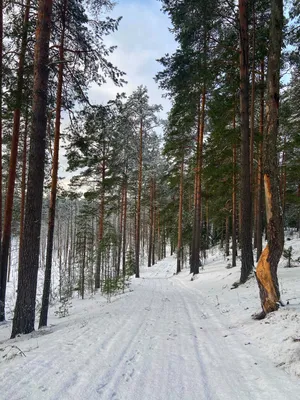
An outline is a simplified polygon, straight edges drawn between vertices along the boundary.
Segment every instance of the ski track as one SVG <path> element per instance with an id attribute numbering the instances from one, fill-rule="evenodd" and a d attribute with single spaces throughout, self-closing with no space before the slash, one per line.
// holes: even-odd
<path id="1" fill-rule="evenodd" d="M 198 290 L 194 289 L 173 275 L 175 264 L 171 257 L 142 272 L 142 278 L 134 280 L 132 292 L 107 305 L 82 313 L 49 334 L 30 339 L 31 351 L 24 357 L 0 363 L 1 400 L 219 400 L 300 400 L 300 384 L 282 371 L 277 369 L 255 345 L 237 328 L 230 329 L 227 319 L 216 306 L 206 301 Z M 22 339 L 16 344 L 22 347 Z"/>

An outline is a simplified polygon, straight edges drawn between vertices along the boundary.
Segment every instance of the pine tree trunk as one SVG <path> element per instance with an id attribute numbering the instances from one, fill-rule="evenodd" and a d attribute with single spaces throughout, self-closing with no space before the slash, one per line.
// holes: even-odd
<path id="1" fill-rule="evenodd" d="M 64 52 L 65 30 L 66 25 L 65 21 L 67 9 L 67 0 L 64 0 L 62 15 L 62 27 L 59 51 L 59 56 L 58 79 L 56 101 L 56 115 L 55 124 L 54 147 L 53 153 L 52 176 L 49 212 L 48 221 L 47 244 L 46 261 L 44 283 L 42 301 L 39 324 L 39 328 L 47 325 L 49 303 L 52 265 L 53 241 L 54 237 L 55 217 L 56 208 L 57 186 L 59 159 L 60 124 L 61 124 L 62 93 L 63 85 L 64 59 Z"/>
<path id="2" fill-rule="evenodd" d="M 237 161 L 237 153 L 236 144 L 234 144 L 233 147 L 233 167 L 232 188 L 232 267 L 236 267 L 236 261 L 237 245 L 236 240 L 237 214 L 237 198 L 236 194 L 237 186 L 237 177 L 236 173 Z M 235 132 L 236 126 L 236 109 L 234 104 L 233 128 Z"/>
<path id="3" fill-rule="evenodd" d="M 181 267 L 182 255 L 182 229 L 183 209 L 183 184 L 184 164 L 184 157 L 182 157 L 182 159 L 180 167 L 180 178 L 179 197 L 179 201 L 178 222 L 178 234 L 177 255 L 177 274 L 180 273 L 182 266 Z"/>
<path id="4" fill-rule="evenodd" d="M 2 238 L 2 206 L 3 200 L 2 196 L 3 176 L 2 155 L 3 137 L 2 139 L 3 133 L 3 120 L 2 122 L 3 116 L 2 110 L 3 102 L 3 94 L 2 90 L 3 80 L 3 0 L 0 0 L 0 259 L 1 261 Z M 0 287 L 1 285 L 1 270 L 0 272 Z"/>
<path id="5" fill-rule="evenodd" d="M 124 210 L 123 215 L 124 213 L 123 230 L 123 239 L 122 258 L 122 262 L 123 276 L 125 279 L 126 273 L 126 248 L 127 240 L 126 242 L 127 228 L 127 177 L 125 178 L 124 187 Z"/>
<path id="6" fill-rule="evenodd" d="M 191 271 L 194 275 L 199 273 L 200 261 L 201 234 L 201 225 L 202 187 L 202 175 L 203 153 L 203 144 L 204 132 L 205 114 L 206 92 L 205 86 L 203 86 L 201 100 L 201 112 L 199 107 L 197 147 L 197 153 L 196 178 L 196 188 L 194 220 L 194 227 L 193 231 L 194 235 L 193 241 L 192 256 Z"/>
<path id="7" fill-rule="evenodd" d="M 9 246 L 11 233 L 11 229 L 13 206 L 17 161 L 20 126 L 20 120 L 23 95 L 24 68 L 27 45 L 27 40 L 29 24 L 30 0 L 27 0 L 25 7 L 21 45 L 17 76 L 17 84 L 15 100 L 15 105 L 13 121 L 13 129 L 11 143 L 11 148 L 8 179 L 5 208 L 1 250 L 0 273 L 0 322 L 5 319 L 5 307 L 6 287 L 8 262 Z"/>
<path id="8" fill-rule="evenodd" d="M 225 250 L 225 254 L 227 258 L 229 255 L 229 244 L 230 240 L 229 225 L 229 216 L 227 215 L 225 219 Z"/>
<path id="9" fill-rule="evenodd" d="M 19 334 L 32 332 L 34 329 L 37 280 L 40 244 L 41 216 L 43 200 L 43 191 L 45 156 L 45 140 L 46 136 L 48 80 L 49 45 L 51 26 L 52 4 L 52 0 L 39 0 L 34 61 L 34 76 L 33 97 L 32 126 L 30 144 L 28 179 L 25 213 L 24 236 L 21 257 L 21 262 L 19 266 L 18 287 L 18 291 L 12 330 L 12 338 Z"/>
<path id="10" fill-rule="evenodd" d="M 142 180 L 142 175 L 143 153 L 143 124 L 141 119 L 140 124 L 140 132 L 139 155 L 139 168 L 138 183 L 138 187 L 136 211 L 136 233 L 135 242 L 136 240 L 135 246 L 136 250 L 135 255 L 135 274 L 136 278 L 140 278 L 140 264 L 139 266 L 140 258 L 140 230 L 141 208 L 141 202 Z"/>
<path id="11" fill-rule="evenodd" d="M 252 235 L 252 210 L 250 172 L 250 156 L 249 151 L 250 147 L 249 138 L 249 77 L 248 73 L 249 65 L 248 23 L 248 0 L 239 0 L 240 35 L 240 101 L 241 123 L 241 224 L 242 228 L 240 233 L 241 237 L 241 257 L 242 263 L 241 270 L 240 283 L 246 282 L 253 268 Z"/>
<path id="12" fill-rule="evenodd" d="M 148 267 L 151 267 L 152 251 L 153 230 L 153 188 L 153 177 L 151 177 L 150 182 L 150 219 L 149 234 L 148 253 Z"/>
<path id="13" fill-rule="evenodd" d="M 119 236 L 118 244 L 117 257 L 117 276 L 121 275 L 120 274 L 121 259 L 122 247 L 122 243 L 123 225 L 123 221 L 124 201 L 124 184 L 122 184 L 121 189 L 121 195 L 120 210 L 119 230 L 120 231 Z"/>
<path id="14" fill-rule="evenodd" d="M 261 70 L 260 93 L 260 129 L 259 127 L 260 139 L 258 153 L 257 181 L 257 198 L 256 205 L 257 209 L 256 213 L 257 215 L 256 230 L 256 234 L 257 262 L 262 252 L 262 241 L 263 231 L 262 227 L 263 211 L 263 175 L 262 171 L 263 165 L 263 148 L 264 126 L 264 101 L 265 103 L 264 95 L 265 89 L 264 74 L 265 76 L 264 67 L 264 61 L 261 62 Z"/>
<path id="15" fill-rule="evenodd" d="M 105 182 L 106 174 L 105 147 L 105 142 L 103 145 L 103 157 L 101 169 L 102 180 L 102 184 L 100 200 L 99 224 L 98 233 L 97 257 L 97 258 L 95 278 L 95 288 L 96 290 L 100 288 L 100 284 L 101 266 L 103 255 L 103 251 L 102 244 L 104 232 L 104 227 L 105 199 Z"/>
<path id="16" fill-rule="evenodd" d="M 282 254 L 284 241 L 282 214 L 280 202 L 278 164 L 277 142 L 279 127 L 279 102 L 280 80 L 280 67 L 282 40 L 283 20 L 283 0 L 271 0 L 271 7 L 270 42 L 269 46 L 267 84 L 268 94 L 267 98 L 266 109 L 267 128 L 264 140 L 264 181 L 266 205 L 268 243 L 261 255 L 256 270 L 256 276 L 259 288 L 262 308 L 262 313 L 255 317 L 262 318 L 268 313 L 277 310 L 280 298 L 279 288 L 277 274 L 278 263 Z"/>
<path id="17" fill-rule="evenodd" d="M 23 141 L 23 147 L 22 168 L 21 189 L 21 199 L 20 214 L 20 218 L 19 251 L 19 263 L 20 265 L 21 258 L 21 254 L 23 241 L 24 221 L 25 210 L 26 188 L 26 178 L 27 156 L 27 145 L 28 123 L 28 117 L 29 119 L 28 111 L 28 107 L 26 110 L 25 123 L 25 125 Z"/>
<path id="18" fill-rule="evenodd" d="M 156 186 L 155 179 L 153 179 L 153 231 L 152 250 L 152 265 L 156 264 L 155 263 L 155 251 L 156 233 L 156 218 L 157 220 L 156 211 Z"/>

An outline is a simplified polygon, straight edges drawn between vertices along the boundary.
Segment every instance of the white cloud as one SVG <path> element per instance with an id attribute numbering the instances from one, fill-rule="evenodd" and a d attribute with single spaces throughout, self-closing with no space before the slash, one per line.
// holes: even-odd
<path id="1" fill-rule="evenodd" d="M 106 103 L 109 99 L 114 99 L 117 93 L 124 92 L 129 96 L 140 84 L 148 87 L 151 104 L 160 104 L 164 107 L 160 117 L 165 117 L 170 108 L 170 103 L 168 99 L 162 98 L 163 93 L 158 87 L 153 78 L 160 69 L 160 65 L 156 60 L 162 57 L 166 53 L 171 53 L 176 49 L 176 44 L 171 33 L 168 30 L 170 23 L 168 17 L 161 12 L 160 7 L 160 2 L 156 0 L 120 0 L 110 15 L 115 18 L 122 16 L 118 31 L 106 37 L 105 41 L 108 46 L 117 46 L 117 48 L 110 57 L 111 62 L 127 74 L 125 78 L 128 84 L 121 88 L 115 86 L 112 82 L 108 82 L 100 87 L 96 85 L 92 86 L 89 94 L 92 104 L 99 104 Z M 64 156 L 64 151 L 62 148 L 60 160 L 60 174 L 68 179 L 73 175 L 66 172 L 66 160 Z"/>

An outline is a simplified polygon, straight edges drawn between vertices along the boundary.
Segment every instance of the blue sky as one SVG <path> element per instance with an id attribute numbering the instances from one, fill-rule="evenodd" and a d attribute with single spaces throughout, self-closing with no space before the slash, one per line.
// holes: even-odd
<path id="1" fill-rule="evenodd" d="M 170 108 L 169 100 L 161 98 L 163 92 L 159 90 L 153 79 L 160 67 L 156 60 L 161 57 L 166 53 L 171 53 L 176 49 L 176 44 L 171 33 L 167 30 L 170 25 L 168 17 L 161 12 L 161 3 L 156 0 L 119 0 L 111 14 L 114 17 L 122 16 L 123 17 L 120 23 L 119 30 L 106 38 L 107 45 L 114 45 L 118 46 L 114 53 L 110 58 L 112 62 L 127 74 L 125 78 L 129 84 L 122 88 L 115 87 L 112 83 L 109 82 L 101 87 L 93 86 L 90 94 L 92 103 L 103 103 L 110 99 L 114 98 L 117 92 L 123 91 L 130 95 L 137 86 L 142 84 L 148 86 L 150 97 L 150 102 L 158 104 L 162 104 L 164 108 L 163 117 Z"/>

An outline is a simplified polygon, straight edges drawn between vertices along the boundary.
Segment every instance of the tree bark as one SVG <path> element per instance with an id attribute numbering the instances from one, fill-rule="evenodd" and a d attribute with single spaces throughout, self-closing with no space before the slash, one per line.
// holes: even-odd
<path id="1" fill-rule="evenodd" d="M 178 222 L 178 234 L 177 255 L 177 271 L 176 269 L 177 274 L 180 273 L 182 267 L 181 265 L 183 248 L 182 250 L 182 227 L 183 207 L 183 184 L 184 164 L 184 157 L 183 155 L 180 167 L 180 178 L 179 197 L 179 201 Z"/>
<path id="2" fill-rule="evenodd" d="M 136 278 L 140 278 L 140 268 L 139 264 L 140 252 L 140 230 L 141 208 L 141 202 L 142 180 L 142 176 L 143 154 L 143 122 L 141 118 L 140 125 L 140 132 L 139 155 L 139 164 L 138 187 L 137 199 L 136 214 L 136 236 L 135 241 L 136 239 L 135 248 L 136 246 L 135 261 L 135 274 Z"/>
<path id="3" fill-rule="evenodd" d="M 57 85 L 56 106 L 55 132 L 54 141 L 53 159 L 52 168 L 52 178 L 48 222 L 47 245 L 46 261 L 44 283 L 42 301 L 39 324 L 39 328 L 47 325 L 49 303 L 52 265 L 53 241 L 54 237 L 55 217 L 56 207 L 57 187 L 59 160 L 59 152 L 60 130 L 61 119 L 62 97 L 63 82 L 64 62 L 64 47 L 66 23 L 67 0 L 64 0 L 62 14 L 62 27 L 59 51 L 58 83 Z"/>
<path id="4" fill-rule="evenodd" d="M 105 141 L 103 147 L 103 158 L 101 168 L 101 179 L 102 183 L 100 200 L 99 219 L 98 237 L 97 254 L 97 260 L 95 278 L 95 288 L 96 290 L 100 288 L 100 279 L 101 271 L 102 255 L 103 251 L 102 244 L 104 232 L 104 224 L 105 202 L 105 181 L 106 175 L 105 146 Z"/>
<path id="5" fill-rule="evenodd" d="M 51 28 L 52 4 L 52 0 L 39 0 L 34 61 L 34 75 L 33 98 L 32 124 L 29 159 L 28 180 L 25 213 L 24 236 L 21 257 L 21 262 L 19 266 L 18 287 L 18 291 L 15 310 L 11 337 L 13 338 L 19 334 L 32 332 L 34 330 L 35 314 L 35 305 L 40 245 L 41 216 L 43 200 L 43 191 L 45 156 L 45 140 L 46 136 L 48 80 L 49 71 L 48 67 L 49 59 L 49 44 Z"/>
<path id="6" fill-rule="evenodd" d="M 153 213 L 154 215 L 153 208 L 153 177 L 151 177 L 150 180 L 150 220 L 149 233 L 148 252 L 148 267 L 151 267 L 152 253 L 152 248 L 153 242 L 152 244 L 153 238 Z"/>
<path id="7" fill-rule="evenodd" d="M 261 63 L 261 69 L 260 92 L 260 129 L 259 127 L 260 139 L 258 153 L 257 183 L 257 198 L 256 205 L 257 209 L 256 213 L 257 217 L 256 226 L 256 234 L 257 262 L 262 252 L 262 239 L 263 233 L 262 229 L 263 209 L 263 155 L 263 148 L 264 126 L 264 107 L 265 101 L 264 97 L 265 87 L 264 74 L 265 76 L 264 67 L 264 60 Z"/>
<path id="8" fill-rule="evenodd" d="M 13 121 L 13 129 L 11 143 L 11 147 L 8 180 L 6 198 L 4 217 L 4 221 L 2 237 L 0 273 L 0 322 L 5 319 L 5 305 L 6 289 L 7 273 L 9 249 L 11 232 L 11 228 L 13 207 L 14 193 L 16 173 L 18 149 L 20 126 L 20 121 L 23 93 L 24 69 L 26 49 L 27 49 L 27 40 L 29 24 L 30 0 L 26 1 L 21 43 L 21 47 L 17 75 L 17 81 L 15 105 Z"/>
<path id="9" fill-rule="evenodd" d="M 205 115 L 206 93 L 206 88 L 204 84 L 202 91 L 201 102 L 201 110 L 199 106 L 199 114 L 197 144 L 197 154 L 196 175 L 195 179 L 196 183 L 195 198 L 194 224 L 193 235 L 191 265 L 191 271 L 194 275 L 199 273 L 200 261 L 201 234 L 201 227 L 202 185 L 202 175 L 203 153 L 203 143 L 204 133 Z"/>
<path id="10" fill-rule="evenodd" d="M 241 123 L 241 222 L 242 228 L 241 233 L 241 259 L 242 263 L 241 270 L 240 283 L 246 282 L 253 268 L 252 235 L 252 210 L 250 172 L 250 156 L 249 151 L 250 147 L 249 138 L 249 67 L 248 19 L 248 0 L 239 0 L 240 35 L 240 101 Z"/>
<path id="11" fill-rule="evenodd" d="M 20 221 L 20 228 L 19 249 L 19 263 L 20 265 L 21 257 L 21 253 L 23 241 L 24 222 L 25 210 L 26 188 L 26 178 L 27 156 L 27 143 L 28 125 L 28 121 L 29 117 L 28 112 L 28 107 L 26 110 L 25 123 L 25 125 L 23 141 L 24 141 L 23 146 L 22 168 L 21 189 L 21 200 Z"/>
<path id="12" fill-rule="evenodd" d="M 266 107 L 266 112 L 267 126 L 264 143 L 264 180 L 266 207 L 268 244 L 260 256 L 256 270 L 256 276 L 259 288 L 262 310 L 261 314 L 255 317 L 262 318 L 267 314 L 278 309 L 280 295 L 277 274 L 278 263 L 282 254 L 284 241 L 282 214 L 280 202 L 278 165 L 277 148 L 277 141 L 279 126 L 279 102 L 280 80 L 280 67 L 282 40 L 283 20 L 283 0 L 271 0 L 271 7 L 270 39 L 268 61 L 267 87 L 268 93 Z"/>
<path id="13" fill-rule="evenodd" d="M 2 139 L 3 134 L 2 130 L 3 124 L 2 120 L 3 116 L 2 110 L 3 102 L 3 94 L 2 90 L 3 78 L 3 0 L 0 0 L 0 259 L 1 261 L 2 237 L 2 206 L 3 200 L 2 196 L 3 176 L 2 155 L 3 137 Z M 1 271 L 0 273 L 0 287 L 1 285 Z"/>

